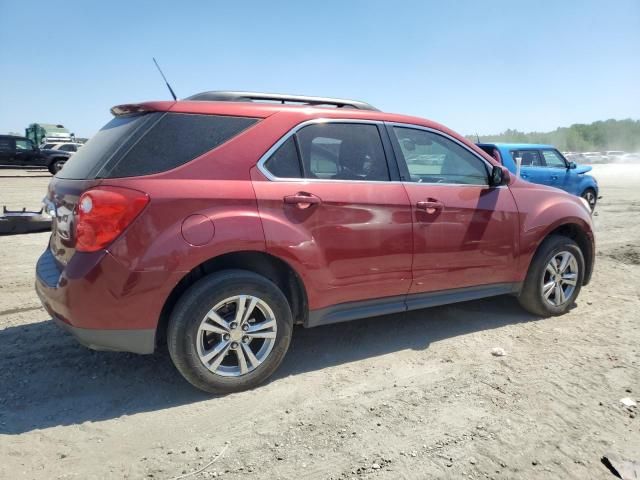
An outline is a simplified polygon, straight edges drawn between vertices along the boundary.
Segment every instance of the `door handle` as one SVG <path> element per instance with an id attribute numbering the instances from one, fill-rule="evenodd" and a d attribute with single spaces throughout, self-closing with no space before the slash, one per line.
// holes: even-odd
<path id="1" fill-rule="evenodd" d="M 294 205 L 299 209 L 306 209 L 314 205 L 320 204 L 322 202 L 320 198 L 312 194 L 305 192 L 298 192 L 297 194 L 285 196 L 283 200 L 285 204 Z"/>
<path id="2" fill-rule="evenodd" d="M 436 200 L 428 200 L 424 201 L 418 201 L 415 207 L 419 210 L 425 211 L 429 214 L 432 214 L 444 208 L 444 204 Z"/>
<path id="3" fill-rule="evenodd" d="M 521 178 L 528 178 L 528 175 L 524 173 L 520 173 Z"/>
<path id="4" fill-rule="evenodd" d="M 558 180 L 558 176 L 556 175 L 552 175 L 551 178 L 553 180 Z"/>

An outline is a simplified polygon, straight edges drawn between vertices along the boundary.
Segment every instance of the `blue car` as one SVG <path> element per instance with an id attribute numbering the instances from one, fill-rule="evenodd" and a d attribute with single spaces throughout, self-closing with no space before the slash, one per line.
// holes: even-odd
<path id="1" fill-rule="evenodd" d="M 583 197 L 589 203 L 591 210 L 595 208 L 599 193 L 598 185 L 594 177 L 585 174 L 593 168 L 589 166 L 581 166 L 566 160 L 562 154 L 554 147 L 550 145 L 533 144 L 477 143 L 478 147 L 494 157 L 512 172 L 516 174 L 517 166 L 517 159 L 520 158 L 520 176 L 525 180 L 562 189 L 572 194 Z"/>

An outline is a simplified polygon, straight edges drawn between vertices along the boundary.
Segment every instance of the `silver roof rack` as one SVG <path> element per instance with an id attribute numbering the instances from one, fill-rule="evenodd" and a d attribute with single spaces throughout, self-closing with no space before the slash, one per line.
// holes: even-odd
<path id="1" fill-rule="evenodd" d="M 339 108 L 352 108 L 356 109 L 377 111 L 379 110 L 367 103 L 353 100 L 331 98 L 310 96 L 279 94 L 255 92 L 229 91 L 209 91 L 193 95 L 185 99 L 195 101 L 223 101 L 246 102 L 258 101 L 277 102 L 284 104 L 297 104 L 318 106 L 329 105 Z"/>

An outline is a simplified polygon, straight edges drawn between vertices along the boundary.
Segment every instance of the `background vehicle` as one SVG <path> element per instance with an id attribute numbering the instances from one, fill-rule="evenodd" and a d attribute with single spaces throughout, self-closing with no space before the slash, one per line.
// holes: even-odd
<path id="1" fill-rule="evenodd" d="M 72 142 L 74 135 L 62 125 L 58 124 L 32 123 L 25 130 L 25 137 L 31 140 L 36 145 L 40 145 L 44 143 L 59 142 Z"/>
<path id="2" fill-rule="evenodd" d="M 366 103 L 346 100 L 240 92 L 204 92 L 183 101 L 114 106 L 114 119 L 85 145 L 51 181 L 46 201 L 54 216 L 50 244 L 37 262 L 36 291 L 55 322 L 90 348 L 150 353 L 166 339 L 172 360 L 184 377 L 197 387 L 210 392 L 230 392 L 255 386 L 273 374 L 288 349 L 294 322 L 308 327 L 504 294 L 517 294 L 523 307 L 540 316 L 559 315 L 567 311 L 591 276 L 595 246 L 587 203 L 560 190 L 524 182 L 461 136 L 429 120 L 381 112 Z"/>
<path id="3" fill-rule="evenodd" d="M 593 169 L 592 167 L 578 165 L 574 162 L 566 160 L 562 154 L 554 147 L 550 145 L 524 144 L 479 143 L 478 146 L 514 173 L 516 172 L 516 157 L 521 159 L 520 177 L 531 182 L 559 188 L 574 195 L 580 196 L 588 202 L 592 211 L 595 207 L 599 194 L 598 184 L 594 177 L 585 174 Z"/>
<path id="4" fill-rule="evenodd" d="M 57 150 L 69 152 L 74 153 L 84 144 L 78 143 L 73 142 L 71 143 L 47 143 L 43 144 L 40 148 L 44 150 Z"/>
<path id="5" fill-rule="evenodd" d="M 0 135 L 0 166 L 33 168 L 46 167 L 53 174 L 60 170 L 66 161 L 71 156 L 70 152 L 59 150 L 41 150 L 35 146 L 32 141 L 24 137 L 20 137 L 8 135 Z"/>

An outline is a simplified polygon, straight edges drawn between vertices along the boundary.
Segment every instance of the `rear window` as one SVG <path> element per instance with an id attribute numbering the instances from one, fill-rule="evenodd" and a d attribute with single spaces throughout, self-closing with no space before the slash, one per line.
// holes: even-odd
<path id="1" fill-rule="evenodd" d="M 227 141 L 255 123 L 257 119 L 252 118 L 171 113 L 152 113 L 146 115 L 130 117 L 117 117 L 112 120 L 66 163 L 65 168 L 58 175 L 64 178 L 114 178 L 147 175 L 172 169 L 188 162 Z"/>

